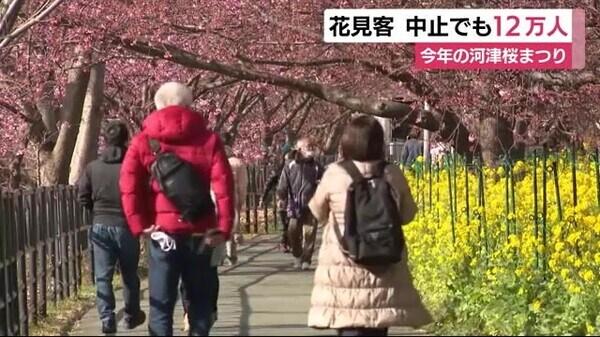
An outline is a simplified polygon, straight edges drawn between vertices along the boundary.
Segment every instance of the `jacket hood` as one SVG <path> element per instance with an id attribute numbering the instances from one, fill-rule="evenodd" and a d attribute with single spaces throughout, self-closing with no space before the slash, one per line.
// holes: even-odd
<path id="1" fill-rule="evenodd" d="M 183 107 L 177 106 L 170 106 L 156 111 L 149 115 L 143 123 L 142 128 L 143 132 L 148 136 L 167 143 L 172 142 L 184 141 L 195 137 L 207 131 L 207 124 L 204 118 L 198 113 Z"/>
<path id="2" fill-rule="evenodd" d="M 100 158 L 103 162 L 108 163 L 121 163 L 123 160 L 125 155 L 126 149 L 125 147 L 109 146 L 108 146 L 100 153 Z"/>

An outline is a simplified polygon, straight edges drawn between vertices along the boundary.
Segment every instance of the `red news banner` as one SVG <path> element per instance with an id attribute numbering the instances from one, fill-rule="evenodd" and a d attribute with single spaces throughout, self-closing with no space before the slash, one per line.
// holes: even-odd
<path id="1" fill-rule="evenodd" d="M 326 9 L 324 15 L 324 41 L 334 43 L 414 43 L 416 68 L 425 70 L 431 69 L 582 69 L 585 65 L 585 12 L 581 9 Z"/>

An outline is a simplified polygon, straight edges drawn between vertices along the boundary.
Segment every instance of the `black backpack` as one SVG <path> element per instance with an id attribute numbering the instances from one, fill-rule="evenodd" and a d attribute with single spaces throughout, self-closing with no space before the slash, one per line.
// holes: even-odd
<path id="1" fill-rule="evenodd" d="M 334 230 L 343 248 L 344 254 L 356 263 L 365 266 L 385 266 L 399 262 L 405 245 L 404 238 L 401 227 L 401 218 L 396 202 L 393 197 L 391 187 L 384 175 L 384 170 L 388 162 L 381 162 L 375 175 L 368 179 L 363 176 L 353 162 L 349 160 L 339 163 L 349 173 L 353 181 L 348 190 L 344 217 L 345 225 L 343 237 L 338 226 L 334 224 Z"/>
<path id="2" fill-rule="evenodd" d="M 200 178 L 192 164 L 182 159 L 174 153 L 166 152 L 161 152 L 160 144 L 156 139 L 148 138 L 152 151 L 156 158 L 154 162 L 151 166 L 151 172 L 153 177 L 157 182 L 161 190 L 169 200 L 181 214 L 180 221 L 193 222 L 210 213 L 214 213 L 215 206 L 210 193 L 210 185 Z"/>

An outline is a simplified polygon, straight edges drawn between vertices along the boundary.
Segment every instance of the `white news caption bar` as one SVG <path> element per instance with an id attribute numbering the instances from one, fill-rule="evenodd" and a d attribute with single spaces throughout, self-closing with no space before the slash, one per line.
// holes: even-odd
<path id="1" fill-rule="evenodd" d="M 325 9 L 324 14 L 324 42 L 331 43 L 571 43 L 573 39 L 573 9 L 567 9 Z"/>

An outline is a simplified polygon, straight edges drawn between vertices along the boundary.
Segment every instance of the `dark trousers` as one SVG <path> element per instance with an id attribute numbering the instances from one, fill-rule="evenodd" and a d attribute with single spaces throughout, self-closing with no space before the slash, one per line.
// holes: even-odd
<path id="1" fill-rule="evenodd" d="M 190 304 L 190 302 L 182 282 L 180 282 L 179 288 L 184 314 L 187 314 L 189 310 Z M 214 298 L 214 310 L 215 322 L 218 308 L 218 296 L 220 284 L 218 281 L 217 284 L 215 291 L 216 291 L 216 295 Z M 218 273 L 217 267 L 212 267 L 215 269 L 214 273 Z"/>
<path id="2" fill-rule="evenodd" d="M 190 328 L 189 335 L 194 336 L 207 336 L 213 323 L 213 315 L 217 299 L 218 279 L 217 269 L 211 266 L 211 259 L 212 249 L 204 249 L 202 237 L 193 237 L 185 235 L 171 235 L 176 241 L 176 249 L 166 252 L 161 249 L 159 244 L 153 240 L 149 240 L 149 293 L 150 299 L 149 332 L 151 336 L 173 336 L 173 315 L 178 296 L 178 286 L 181 279 L 185 294 L 187 311 Z"/>
<path id="3" fill-rule="evenodd" d="M 288 234 L 288 238 L 292 249 L 292 253 L 295 258 L 300 258 L 302 262 L 311 263 L 315 245 L 317 230 L 317 222 L 310 211 L 306 210 L 299 218 L 291 218 L 289 221 Z"/>
<path id="4" fill-rule="evenodd" d="M 288 246 L 290 245 L 288 235 L 289 222 L 289 218 L 287 216 L 287 212 L 284 210 L 279 210 L 278 213 L 279 218 L 281 223 L 282 223 L 282 233 L 281 244 Z"/>
<path id="5" fill-rule="evenodd" d="M 94 257 L 94 268 L 96 288 L 96 302 L 101 320 L 114 319 L 115 300 L 112 282 L 115 268 L 118 261 L 123 281 L 124 312 L 126 318 L 137 315 L 140 310 L 140 281 L 137 271 L 140 254 L 139 240 L 132 235 L 128 227 L 114 226 L 96 223 L 92 228 L 91 235 Z"/>
<path id="6" fill-rule="evenodd" d="M 338 332 L 338 336 L 388 336 L 388 329 L 386 328 L 347 328 L 345 329 L 339 329 Z"/>

